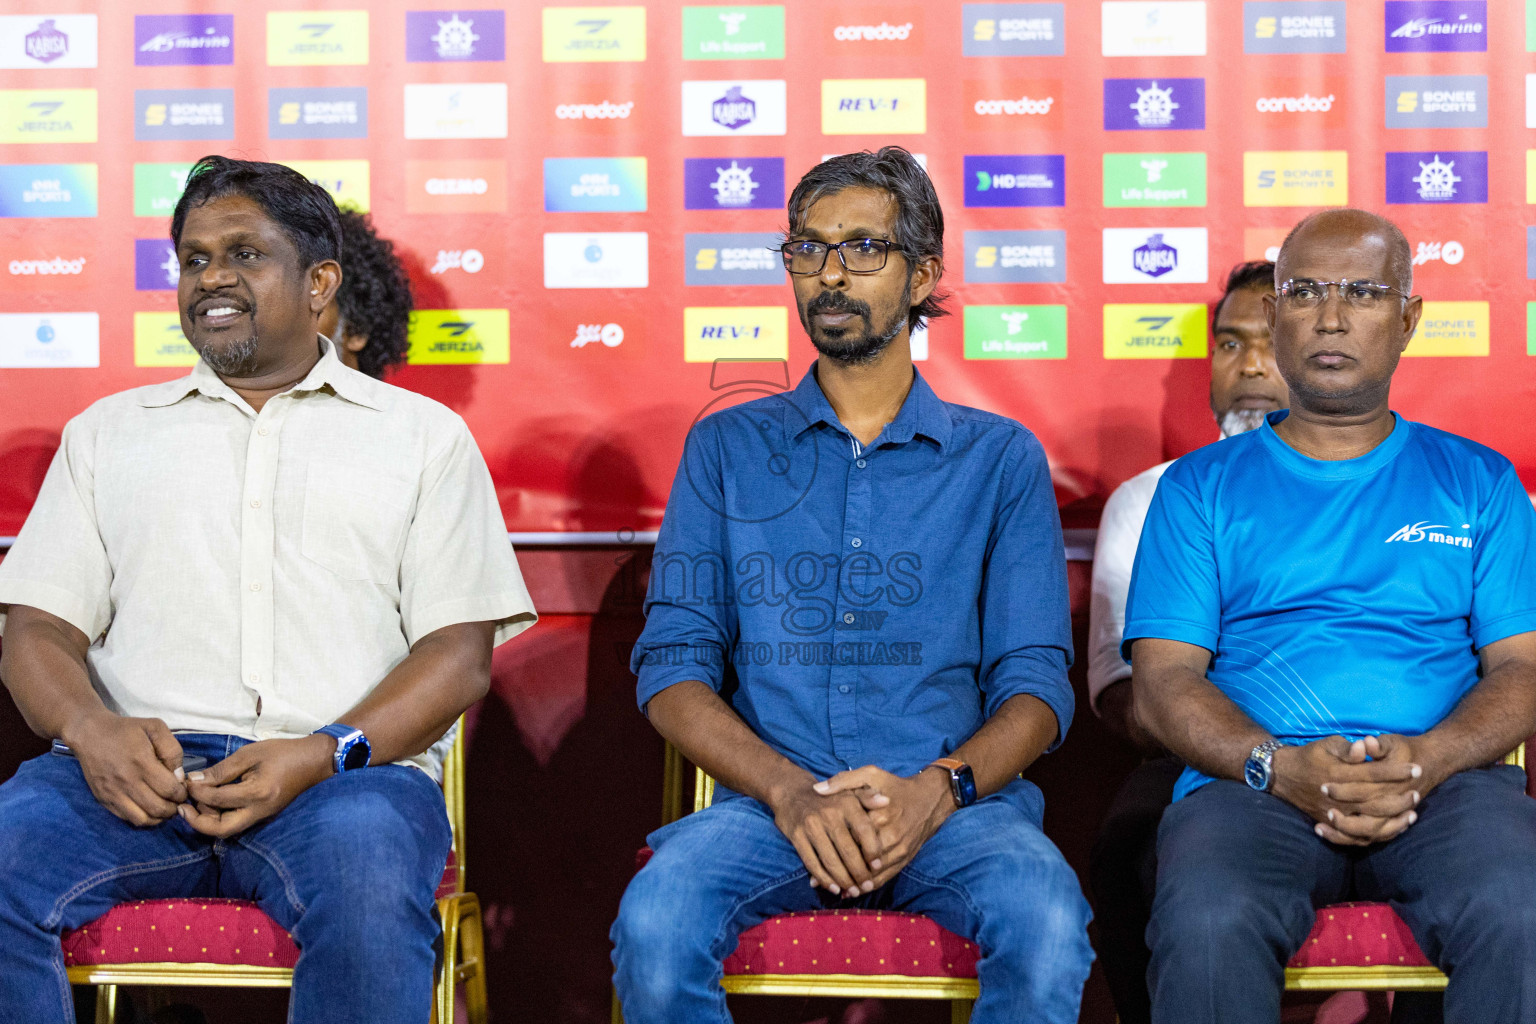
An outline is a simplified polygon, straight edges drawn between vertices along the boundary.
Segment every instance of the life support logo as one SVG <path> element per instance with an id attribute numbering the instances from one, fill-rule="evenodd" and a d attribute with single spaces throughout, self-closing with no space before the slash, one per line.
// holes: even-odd
<path id="1" fill-rule="evenodd" d="M 964 306 L 964 358 L 969 359 L 1065 359 L 1067 354 L 1067 306 L 1061 305 L 999 306 Z"/>
<path id="2" fill-rule="evenodd" d="M 750 5 L 746 6 L 685 6 L 682 11 L 683 60 L 782 60 L 785 54 L 785 8 L 781 5 Z"/>
<path id="3" fill-rule="evenodd" d="M 1401 542 L 1406 543 L 1418 543 L 1423 542 L 1439 544 L 1469 549 L 1473 548 L 1470 535 L 1462 535 L 1446 532 L 1452 528 L 1445 525 L 1422 521 L 1417 523 L 1405 525 L 1388 537 L 1385 543 Z M 1465 523 L 1460 525 L 1460 530 L 1470 530 L 1470 524 Z"/>

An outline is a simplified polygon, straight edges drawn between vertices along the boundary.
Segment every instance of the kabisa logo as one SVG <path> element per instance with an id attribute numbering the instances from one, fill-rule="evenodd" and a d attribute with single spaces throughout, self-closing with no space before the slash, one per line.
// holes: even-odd
<path id="1" fill-rule="evenodd" d="M 1387 76 L 1385 80 L 1385 124 L 1387 128 L 1482 128 L 1487 126 L 1487 104 L 1488 80 L 1486 75 L 1450 75 L 1436 76 L 1415 75 L 1411 76 Z"/>
<path id="2" fill-rule="evenodd" d="M 368 134 L 368 90 L 364 87 L 312 87 L 298 88 L 281 87 L 268 89 L 268 135 L 274 139 L 321 138 L 366 138 Z"/>
<path id="3" fill-rule="evenodd" d="M 1178 266 L 1178 250 L 1164 242 L 1163 234 L 1153 233 L 1148 237 L 1147 241 L 1133 250 L 1133 266 L 1140 273 L 1155 278 L 1162 276 Z"/>
<path id="4" fill-rule="evenodd" d="M 964 358 L 969 359 L 1065 359 L 1067 354 L 1067 307 L 1061 305 L 1000 306 L 964 306 Z"/>
<path id="5" fill-rule="evenodd" d="M 1165 0 L 1161 3 L 1142 0 L 1109 0 L 1101 5 L 1102 56 L 1203 56 L 1206 52 L 1206 4 L 1197 0 Z"/>
<path id="6" fill-rule="evenodd" d="M 604 100 L 597 103 L 567 104 L 558 104 L 555 108 L 555 117 L 560 120 L 624 120 L 630 117 L 636 101 L 627 101 L 619 103 Z"/>
<path id="7" fill-rule="evenodd" d="M 0 15 L 0 69 L 36 69 L 95 68 L 97 64 L 97 16 L 93 14 L 53 14 L 46 17 L 35 15 Z"/>
<path id="8" fill-rule="evenodd" d="M 969 230 L 964 233 L 965 261 L 965 282 L 970 283 L 1057 283 L 1066 281 L 1066 232 L 1062 230 L 1027 230 L 983 231 Z"/>
<path id="9" fill-rule="evenodd" d="M 1412 266 L 1421 266 L 1427 263 L 1438 261 L 1451 266 L 1459 265 L 1465 257 L 1465 249 L 1459 241 L 1452 240 L 1445 242 L 1418 242 L 1416 253 L 1412 261 Z"/>
<path id="10" fill-rule="evenodd" d="M 1487 203 L 1487 152 L 1482 152 L 1386 153 L 1386 202 L 1391 203 Z"/>
<path id="11" fill-rule="evenodd" d="M 687 158 L 684 162 L 684 193 L 686 209 L 779 209 L 784 203 L 784 162 L 782 157 L 744 159 Z"/>
<path id="12" fill-rule="evenodd" d="M 1438 51 L 1483 52 L 1487 51 L 1486 18 L 1486 3 L 1481 0 L 1387 0 L 1385 7 L 1386 52 L 1425 52 Z"/>
<path id="13" fill-rule="evenodd" d="M 72 312 L 68 313 L 0 313 L 0 368 L 57 367 L 99 367 L 99 317 L 97 313 Z"/>
<path id="14" fill-rule="evenodd" d="M 822 132 L 827 135 L 850 134 L 921 134 L 926 132 L 926 79 L 823 79 L 822 84 Z"/>
<path id="15" fill-rule="evenodd" d="M 690 233 L 685 236 L 685 284 L 691 286 L 733 285 L 738 286 L 767 285 L 782 285 L 785 277 L 781 254 L 776 250 L 782 236 L 771 233 Z"/>
<path id="16" fill-rule="evenodd" d="M 369 12 L 365 10 L 338 10 L 334 11 L 272 11 L 267 14 L 267 64 L 273 66 L 364 65 L 369 62 Z"/>
<path id="17" fill-rule="evenodd" d="M 135 289 L 143 291 L 176 290 L 179 281 L 180 265 L 174 247 L 168 239 L 135 239 Z"/>
<path id="18" fill-rule="evenodd" d="M 785 6 L 755 4 L 747 6 L 684 6 L 682 12 L 683 60 L 783 60 Z"/>
<path id="19" fill-rule="evenodd" d="M 55 257 L 51 259 L 15 259 L 8 261 L 7 270 L 11 276 L 77 276 L 83 273 L 87 262 L 85 257 L 66 259 L 62 257 Z"/>
<path id="20" fill-rule="evenodd" d="M 966 155 L 964 159 L 965 187 L 965 206 L 977 207 L 1064 206 L 1064 155 L 1040 155 L 976 156 Z"/>
<path id="21" fill-rule="evenodd" d="M 683 136 L 785 135 L 787 125 L 786 86 L 785 80 L 729 80 L 725 81 L 683 81 L 682 86 L 682 132 Z"/>
<path id="22" fill-rule="evenodd" d="M 56 19 L 44 19 L 36 30 L 24 36 L 24 48 L 26 55 L 44 64 L 50 64 L 67 55 L 69 46 L 69 36 L 56 28 Z"/>
<path id="23" fill-rule="evenodd" d="M 551 289 L 576 288 L 642 288 L 648 286 L 648 235 L 644 232 L 610 232 L 606 233 L 546 233 L 543 237 L 544 261 L 544 286 Z"/>
<path id="24" fill-rule="evenodd" d="M 510 346 L 509 309 L 439 310 L 417 310 L 412 314 L 408 331 L 407 363 L 411 365 L 456 364 L 505 364 L 509 362 Z"/>
<path id="25" fill-rule="evenodd" d="M 1103 232 L 1103 283 L 1199 283 L 1207 280 L 1207 228 L 1106 228 Z"/>
<path id="26" fill-rule="evenodd" d="M 135 91 L 135 139 L 139 141 L 230 139 L 234 137 L 234 93 L 232 89 L 142 89 Z"/>
<path id="27" fill-rule="evenodd" d="M 544 62 L 599 62 L 642 61 L 646 60 L 646 9 L 642 6 L 614 7 L 547 7 L 542 8 L 542 53 Z"/>
<path id="28" fill-rule="evenodd" d="M 603 323 L 577 324 L 574 338 L 569 345 L 573 348 L 583 348 L 590 344 L 599 344 L 604 347 L 611 348 L 620 346 L 624 339 L 624 330 L 617 322 Z"/>
<path id="29" fill-rule="evenodd" d="M 1103 306 L 1104 357 L 1112 359 L 1204 358 L 1207 354 L 1207 307 L 1203 304 L 1128 304 L 1110 303 Z"/>
<path id="30" fill-rule="evenodd" d="M 215 14 L 135 15 L 135 64 L 143 66 L 192 65 L 227 65 L 233 63 L 234 16 Z"/>
<path id="31" fill-rule="evenodd" d="M 1346 48 L 1346 3 L 1341 0 L 1250 0 L 1244 4 L 1244 52 L 1252 54 L 1287 53 L 1343 53 Z"/>
<path id="32" fill-rule="evenodd" d="M 1250 151 L 1243 154 L 1245 206 L 1343 206 L 1348 204 L 1348 151 Z"/>
<path id="33" fill-rule="evenodd" d="M 1064 3 L 965 3 L 963 7 L 962 34 L 963 55 L 969 57 L 1029 56 L 1058 56 L 1064 53 Z"/>
<path id="34" fill-rule="evenodd" d="M 484 256 L 478 249 L 470 248 L 462 250 L 438 250 L 435 261 L 428 273 L 435 275 L 440 275 L 452 270 L 460 270 L 468 274 L 475 274 L 484 268 Z"/>
<path id="35" fill-rule="evenodd" d="M 474 62 L 503 61 L 505 57 L 505 12 L 500 10 L 462 10 L 408 11 L 406 15 L 406 58 L 408 62 Z"/>
<path id="36" fill-rule="evenodd" d="M 1201 78 L 1104 79 L 1104 129 L 1109 130 L 1130 130 L 1203 129 L 1205 125 L 1205 80 Z"/>
<path id="37" fill-rule="evenodd" d="M 1427 520 L 1403 526 L 1386 539 L 1385 543 L 1401 542 L 1406 543 L 1428 542 L 1471 549 L 1472 545 L 1471 536 L 1459 536 L 1446 532 L 1451 528 L 1447 525 L 1431 523 Z M 1470 530 L 1470 524 L 1464 523 L 1460 525 L 1460 530 Z"/>
<path id="38" fill-rule="evenodd" d="M 788 309 L 783 305 L 763 307 L 686 307 L 684 311 L 685 362 L 713 362 L 718 359 L 756 359 L 777 360 L 786 359 L 788 354 Z"/>

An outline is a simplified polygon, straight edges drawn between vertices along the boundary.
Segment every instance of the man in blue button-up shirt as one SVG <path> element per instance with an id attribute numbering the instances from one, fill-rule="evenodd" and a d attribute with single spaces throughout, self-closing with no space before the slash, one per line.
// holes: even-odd
<path id="1" fill-rule="evenodd" d="M 807 174 L 789 200 L 790 232 L 783 249 L 801 319 L 820 357 L 794 391 L 727 409 L 700 422 L 688 437 L 653 561 L 645 630 L 633 654 L 640 705 L 660 733 L 720 782 L 715 804 L 651 835 L 654 856 L 630 885 L 614 928 L 616 981 L 628 1024 L 681 1024 L 728 1019 L 719 977 L 740 933 L 772 915 L 840 904 L 923 913 L 981 947 L 976 1024 L 1074 1021 L 1092 957 L 1085 930 L 1089 914 L 1072 870 L 1041 831 L 1042 795 L 1018 774 L 1065 735 L 1073 709 L 1064 550 L 1048 465 L 1039 442 L 1016 421 L 941 401 L 912 366 L 908 331 L 944 310 L 935 289 L 942 271 L 942 214 L 928 176 L 909 153 L 893 147 L 830 159 Z"/>

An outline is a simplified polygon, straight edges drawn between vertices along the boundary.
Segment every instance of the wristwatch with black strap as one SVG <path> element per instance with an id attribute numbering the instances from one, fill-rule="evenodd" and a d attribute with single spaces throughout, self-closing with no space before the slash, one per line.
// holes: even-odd
<path id="1" fill-rule="evenodd" d="M 964 808 L 974 803 L 977 798 L 977 794 L 972 769 L 968 764 L 953 758 L 939 758 L 930 763 L 929 767 L 939 767 L 948 772 L 951 792 L 958 808 Z"/>

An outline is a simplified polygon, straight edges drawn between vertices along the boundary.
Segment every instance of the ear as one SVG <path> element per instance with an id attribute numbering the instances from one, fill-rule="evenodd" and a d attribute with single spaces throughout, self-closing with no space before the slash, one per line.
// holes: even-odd
<path id="1" fill-rule="evenodd" d="M 323 260 L 310 267 L 307 275 L 310 293 L 309 306 L 313 316 L 318 317 L 330 303 L 339 288 L 342 278 L 342 271 L 339 263 L 334 260 Z"/>
<path id="2" fill-rule="evenodd" d="M 1265 291 L 1261 296 L 1266 322 L 1273 338 L 1277 312 L 1277 295 Z"/>
<path id="3" fill-rule="evenodd" d="M 368 343 L 367 335 L 355 334 L 343 328 L 341 343 L 346 350 L 355 354 L 365 349 Z"/>
<path id="4" fill-rule="evenodd" d="M 937 256 L 929 256 L 913 264 L 913 270 L 910 303 L 914 308 L 929 297 L 935 289 L 942 273 L 942 258 Z"/>
<path id="5" fill-rule="evenodd" d="M 1422 315 L 1422 296 L 1415 295 L 1409 298 L 1405 304 L 1402 317 L 1403 335 L 1403 341 L 1399 352 L 1404 351 L 1412 339 Z"/>

